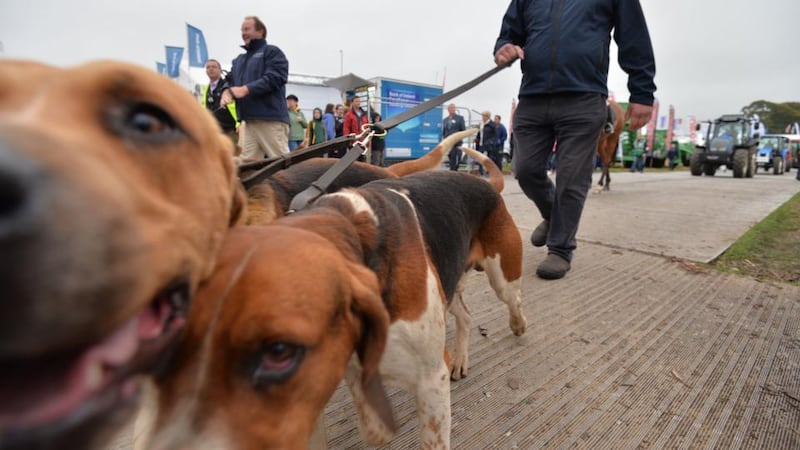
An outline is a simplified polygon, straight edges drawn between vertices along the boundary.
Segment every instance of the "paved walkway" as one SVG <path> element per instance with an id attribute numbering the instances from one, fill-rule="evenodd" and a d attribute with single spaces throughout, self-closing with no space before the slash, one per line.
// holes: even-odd
<path id="1" fill-rule="evenodd" d="M 495 299 L 482 273 L 470 276 L 466 297 L 475 318 L 471 332 L 471 369 L 468 379 L 452 383 L 453 449 L 628 448 L 800 448 L 800 288 L 706 271 L 689 260 L 710 261 L 753 225 L 798 191 L 800 184 L 792 176 L 777 177 L 757 175 L 754 179 L 692 177 L 686 172 L 675 173 L 613 174 L 612 192 L 589 196 L 572 271 L 562 280 L 546 281 L 536 278 L 533 271 L 546 252 L 526 245 L 524 303 L 530 326 L 527 334 L 516 339 L 508 330 L 506 309 Z M 330 449 L 363 449 L 347 392 L 340 388 L 326 410 Z M 387 448 L 416 448 L 416 418 L 413 398 L 402 392 L 392 393 L 400 435 Z M 525 240 L 540 219 L 509 176 L 504 195 Z M 454 323 L 450 318 L 448 341 L 452 345 Z"/>

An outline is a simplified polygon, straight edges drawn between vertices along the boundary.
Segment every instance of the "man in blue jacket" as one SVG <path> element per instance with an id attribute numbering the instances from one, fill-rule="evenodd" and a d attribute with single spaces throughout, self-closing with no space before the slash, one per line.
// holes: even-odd
<path id="1" fill-rule="evenodd" d="M 242 158 L 255 158 L 275 157 L 288 152 L 289 117 L 286 102 L 285 86 L 288 78 L 288 62 L 283 52 L 277 47 L 266 43 L 266 27 L 258 17 L 249 16 L 244 19 L 241 29 L 245 52 L 233 60 L 231 74 L 231 87 L 223 92 L 221 104 L 226 105 L 235 99 L 239 121 L 245 121 Z"/>
<path id="2" fill-rule="evenodd" d="M 512 164 L 514 173 L 523 191 L 535 204 L 544 220 L 532 233 L 531 240 L 534 246 L 548 246 L 548 255 L 537 268 L 537 276 L 546 279 L 560 279 L 570 270 L 579 222 L 591 180 L 594 158 L 601 129 L 606 119 L 607 83 L 611 32 L 619 49 L 619 65 L 628 75 L 629 104 L 626 114 L 632 131 L 642 127 L 650 118 L 655 89 L 655 62 L 648 31 L 639 0 L 554 0 L 547 2 L 528 0 L 512 0 L 503 19 L 500 33 L 494 48 L 495 63 L 499 65 L 507 64 L 519 57 L 522 73 L 519 101 L 514 118 L 515 153 Z M 555 184 L 547 177 L 547 161 L 556 140 L 558 142 L 557 161 L 558 172 Z"/>
<path id="3" fill-rule="evenodd" d="M 497 135 L 498 147 L 500 152 L 501 158 L 504 152 L 505 143 L 508 138 L 508 133 L 506 127 L 502 124 L 500 115 L 494 115 L 494 121 Z"/>
<path id="4" fill-rule="evenodd" d="M 448 115 L 442 120 L 442 139 L 443 139 L 454 133 L 467 130 L 463 116 L 456 114 L 456 105 L 451 103 L 447 106 Z M 462 152 L 458 150 L 457 145 L 448 153 L 449 169 L 452 171 L 458 171 Z"/>

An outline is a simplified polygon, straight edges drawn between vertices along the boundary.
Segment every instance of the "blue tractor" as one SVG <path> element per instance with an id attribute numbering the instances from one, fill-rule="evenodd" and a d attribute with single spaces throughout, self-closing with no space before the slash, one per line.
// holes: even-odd
<path id="1" fill-rule="evenodd" d="M 723 115 L 709 124 L 706 135 L 705 145 L 696 145 L 690 160 L 690 173 L 695 176 L 703 175 L 714 176 L 718 168 L 723 165 L 733 170 L 733 178 L 751 178 L 755 172 L 758 141 L 758 125 L 751 127 L 751 122 L 746 116 L 739 114 Z M 701 129 L 699 123 L 697 129 Z"/>
<path id="2" fill-rule="evenodd" d="M 756 171 L 761 168 L 768 172 L 771 168 L 773 175 L 779 175 L 790 171 L 791 163 L 791 155 L 789 145 L 789 138 L 779 135 L 764 135 L 759 138 Z"/>

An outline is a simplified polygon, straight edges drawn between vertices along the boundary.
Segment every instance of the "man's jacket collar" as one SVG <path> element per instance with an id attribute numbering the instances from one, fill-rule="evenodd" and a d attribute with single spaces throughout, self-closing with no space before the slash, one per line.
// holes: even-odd
<path id="1" fill-rule="evenodd" d="M 251 51 L 256 50 L 262 47 L 266 46 L 266 39 L 252 39 L 249 44 L 250 45 L 244 45 L 240 46 L 247 51 Z"/>

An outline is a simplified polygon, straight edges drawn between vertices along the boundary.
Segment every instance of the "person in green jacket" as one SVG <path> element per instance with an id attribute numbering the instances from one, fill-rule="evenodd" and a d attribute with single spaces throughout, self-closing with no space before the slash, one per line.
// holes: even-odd
<path id="1" fill-rule="evenodd" d="M 290 126 L 289 141 L 288 143 L 290 152 L 297 149 L 302 145 L 306 134 L 305 130 L 308 125 L 305 117 L 298 105 L 299 99 L 293 94 L 291 94 L 286 97 Z"/>
<path id="2" fill-rule="evenodd" d="M 321 108 L 314 108 L 312 121 L 308 122 L 307 133 L 307 141 L 309 146 L 325 142 L 327 139 L 325 125 L 322 120 L 323 117 Z"/>
<path id="3" fill-rule="evenodd" d="M 631 169 L 631 172 L 638 172 L 643 173 L 644 170 L 645 152 L 646 141 L 644 139 L 640 139 L 635 142 L 633 150 L 633 158 L 634 158 Z"/>

